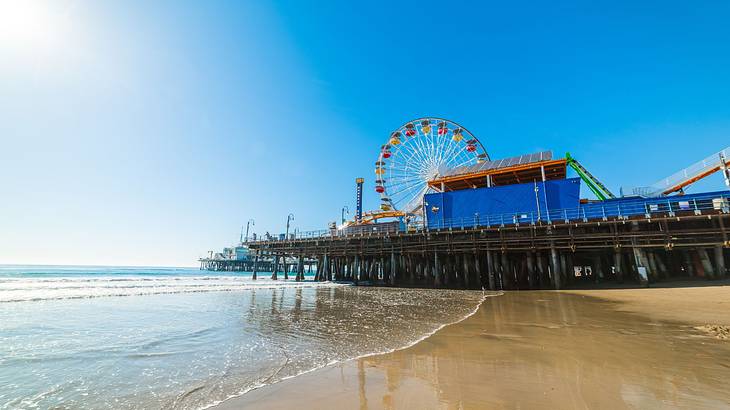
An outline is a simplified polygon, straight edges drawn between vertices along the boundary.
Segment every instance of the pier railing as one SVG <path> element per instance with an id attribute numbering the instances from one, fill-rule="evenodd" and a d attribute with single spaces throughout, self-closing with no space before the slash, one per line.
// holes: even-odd
<path id="1" fill-rule="evenodd" d="M 407 227 L 407 232 L 418 232 L 443 229 L 488 228 L 522 225 L 545 225 L 580 222 L 618 220 L 639 216 L 648 219 L 659 217 L 672 217 L 686 215 L 700 215 L 710 212 L 730 213 L 730 191 L 659 198 L 623 198 L 582 204 L 574 208 L 520 212 L 504 214 L 475 215 L 470 217 L 466 217 L 432 220 L 425 224 L 412 224 Z M 385 232 L 373 232 L 347 233 L 331 229 L 291 233 L 287 239 L 284 234 L 262 238 L 258 238 L 256 242 L 327 238 L 373 236 L 384 236 Z"/>
<path id="2" fill-rule="evenodd" d="M 661 216 L 673 217 L 679 214 L 695 214 L 699 215 L 706 211 L 730 212 L 730 192 L 721 192 L 686 196 L 676 196 L 661 198 L 624 198 L 583 204 L 576 208 L 544 210 L 491 215 L 480 215 L 476 214 L 472 217 L 449 218 L 428 222 L 428 229 L 435 230 L 452 228 L 493 227 L 501 227 L 509 225 L 532 224 L 549 224 L 593 221 L 598 220 L 606 221 L 610 219 L 626 219 L 630 217 L 643 216 L 648 219 Z"/>

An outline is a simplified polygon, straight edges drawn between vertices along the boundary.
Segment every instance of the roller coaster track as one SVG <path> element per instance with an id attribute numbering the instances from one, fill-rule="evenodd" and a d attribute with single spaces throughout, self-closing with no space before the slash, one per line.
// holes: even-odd
<path id="1" fill-rule="evenodd" d="M 568 153 L 566 153 L 567 164 L 576 171 L 576 172 L 598 199 L 603 200 L 615 198 L 615 195 L 599 180 L 594 176 L 574 158 Z"/>

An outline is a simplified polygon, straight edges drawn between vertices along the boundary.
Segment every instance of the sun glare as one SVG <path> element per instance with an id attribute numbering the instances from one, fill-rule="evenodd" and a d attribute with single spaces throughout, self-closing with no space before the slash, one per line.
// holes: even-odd
<path id="1" fill-rule="evenodd" d="M 49 47 L 59 38 L 54 38 L 58 34 L 58 21 L 53 16 L 49 7 L 50 3 L 40 0 L 0 0 L 0 49 L 14 49 L 25 52 L 32 52 Z"/>

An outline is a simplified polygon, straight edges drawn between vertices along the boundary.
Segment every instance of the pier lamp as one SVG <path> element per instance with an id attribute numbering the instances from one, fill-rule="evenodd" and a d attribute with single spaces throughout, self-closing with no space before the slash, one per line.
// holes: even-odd
<path id="1" fill-rule="evenodd" d="M 294 220 L 294 214 L 292 213 L 290 213 L 287 217 L 286 229 L 285 240 L 287 240 L 289 239 L 288 235 L 290 226 L 290 222 Z"/>
<path id="2" fill-rule="evenodd" d="M 346 221 L 345 218 L 345 214 L 349 215 L 349 209 L 347 205 L 344 205 L 341 211 L 341 221 L 342 225 L 344 225 Z"/>
<path id="3" fill-rule="evenodd" d="M 250 226 L 255 226 L 255 222 L 254 219 L 249 219 L 247 222 L 246 228 L 246 232 L 245 241 L 248 242 L 249 236 L 249 230 Z"/>

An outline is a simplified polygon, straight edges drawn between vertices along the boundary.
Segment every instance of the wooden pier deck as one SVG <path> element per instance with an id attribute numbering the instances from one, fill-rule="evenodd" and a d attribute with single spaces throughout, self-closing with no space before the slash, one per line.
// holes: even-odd
<path id="1" fill-rule="evenodd" d="M 727 227 L 730 223 L 730 215 L 721 210 L 704 210 L 700 212 L 688 211 L 665 215 L 647 215 L 639 217 L 616 217 L 609 219 L 527 224 L 510 224 L 501 226 L 455 229 L 430 230 L 422 229 L 415 232 L 381 233 L 341 236 L 327 234 L 319 237 L 252 242 L 248 246 L 255 252 L 297 259 L 297 279 L 303 278 L 304 258 L 317 260 L 316 280 L 334 280 L 392 286 L 507 289 L 563 288 L 596 281 L 637 281 L 644 283 L 661 280 L 674 276 L 714 278 L 724 277 L 730 254 Z"/>

